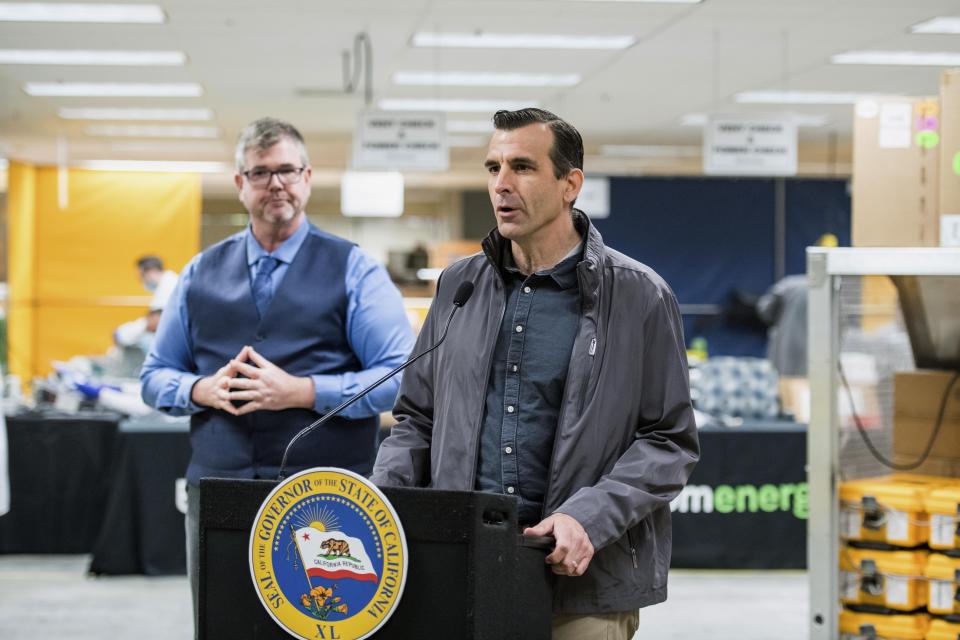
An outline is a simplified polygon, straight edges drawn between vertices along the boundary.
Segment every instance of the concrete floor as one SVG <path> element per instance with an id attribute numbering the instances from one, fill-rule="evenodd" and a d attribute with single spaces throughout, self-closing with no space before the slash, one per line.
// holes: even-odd
<path id="1" fill-rule="evenodd" d="M 13 556 L 0 556 L 0 636 L 3 640 L 90 639 L 186 640 L 191 637 L 189 589 L 185 577 L 88 577 L 85 573 L 88 561 L 87 556 Z M 641 611 L 640 628 L 635 640 L 770 640 L 799 640 L 807 637 L 807 615 L 808 603 L 806 574 L 802 572 L 716 572 L 680 570 L 671 573 L 668 602 Z"/>

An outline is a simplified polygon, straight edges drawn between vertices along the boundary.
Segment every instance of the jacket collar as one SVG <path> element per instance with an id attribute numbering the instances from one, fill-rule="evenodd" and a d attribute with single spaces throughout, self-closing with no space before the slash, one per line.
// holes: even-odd
<path id="1" fill-rule="evenodd" d="M 606 252 L 601 234 L 581 210 L 573 208 L 574 226 L 584 239 L 583 257 L 577 268 L 581 287 L 581 296 L 589 308 L 592 302 L 599 296 L 602 269 Z M 494 267 L 498 268 L 500 252 L 509 246 L 510 240 L 503 238 L 495 226 L 481 244 L 487 259 Z"/>
<path id="2" fill-rule="evenodd" d="M 573 213 L 574 226 L 584 240 L 583 259 L 578 266 L 583 271 L 586 262 L 585 270 L 597 278 L 603 263 L 605 255 L 605 248 L 601 234 L 581 210 L 574 208 Z M 495 267 L 500 263 L 499 256 L 509 245 L 510 241 L 502 236 L 495 226 L 481 244 L 487 258 Z"/>

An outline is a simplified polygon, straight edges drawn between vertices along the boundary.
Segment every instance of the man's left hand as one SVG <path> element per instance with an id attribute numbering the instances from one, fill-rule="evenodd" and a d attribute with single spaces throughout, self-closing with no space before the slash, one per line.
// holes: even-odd
<path id="1" fill-rule="evenodd" d="M 230 378 L 229 383 L 230 387 L 229 400 L 247 400 L 237 411 L 237 416 L 260 410 L 279 410 L 291 408 L 313 408 L 315 403 L 315 394 L 313 380 L 309 377 L 299 377 L 290 375 L 255 351 L 252 347 L 246 346 L 234 360 L 236 369 L 246 377 L 242 378 Z"/>
<path id="2" fill-rule="evenodd" d="M 563 513 L 554 513 L 536 525 L 525 529 L 522 535 L 531 536 L 553 536 L 556 541 L 556 545 L 552 553 L 547 556 L 546 561 L 556 575 L 579 576 L 585 573 L 593 557 L 595 550 L 586 532 L 582 526 L 575 518 Z"/>

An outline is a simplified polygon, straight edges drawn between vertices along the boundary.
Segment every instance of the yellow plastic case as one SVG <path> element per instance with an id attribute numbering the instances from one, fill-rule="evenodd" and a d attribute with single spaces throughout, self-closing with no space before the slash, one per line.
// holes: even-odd
<path id="1" fill-rule="evenodd" d="M 946 486 L 950 480 L 928 476 L 909 476 L 901 475 L 844 482 L 839 486 L 840 508 L 840 537 L 849 541 L 870 541 L 905 547 L 914 547 L 928 542 L 929 530 L 924 503 L 926 496 L 937 487 Z"/>
<path id="2" fill-rule="evenodd" d="M 933 490 L 925 497 L 924 504 L 930 522 L 929 539 L 929 546 L 934 549 L 948 550 L 960 548 L 960 535 L 958 535 L 958 524 L 960 524 L 960 486 L 943 486 Z"/>
<path id="3" fill-rule="evenodd" d="M 931 613 L 943 615 L 960 613 L 960 601 L 958 601 L 958 590 L 960 584 L 960 559 L 934 553 L 928 557 L 925 574 L 928 580 L 928 609 Z M 957 640 L 956 634 L 952 640 Z"/>
<path id="4" fill-rule="evenodd" d="M 893 615 L 871 614 L 842 610 L 840 614 L 840 640 L 858 640 L 862 638 L 875 637 L 879 640 L 924 640 L 930 626 L 930 617 L 924 614 L 904 615 Z M 876 634 L 871 636 L 871 629 Z"/>
<path id="5" fill-rule="evenodd" d="M 840 547 L 840 589 L 843 602 L 849 604 L 877 605 L 900 611 L 912 611 L 926 606 L 928 593 L 927 580 L 924 573 L 927 563 L 928 552 L 924 550 L 902 551 L 883 551 Z"/>
<path id="6" fill-rule="evenodd" d="M 924 640 L 957 640 L 960 636 L 960 624 L 956 623 L 952 623 L 945 620 L 935 619 L 931 621 L 929 629 Z"/>

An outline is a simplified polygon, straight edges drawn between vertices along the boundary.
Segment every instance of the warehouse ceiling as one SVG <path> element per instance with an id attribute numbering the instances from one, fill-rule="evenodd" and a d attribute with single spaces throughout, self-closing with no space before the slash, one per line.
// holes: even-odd
<path id="1" fill-rule="evenodd" d="M 790 112 L 813 117 L 819 125 L 800 128 L 800 141 L 805 153 L 849 160 L 852 105 L 742 104 L 736 96 L 743 91 L 836 91 L 935 96 L 943 66 L 832 65 L 831 56 L 853 50 L 960 52 L 960 35 L 911 34 L 911 26 L 938 16 L 960 15 L 957 0 L 706 0 L 695 4 L 581 0 L 354 0 L 347 2 L 312 0 L 165 0 L 159 3 L 167 19 L 161 24 L 77 24 L 0 21 L 0 49 L 180 51 L 187 56 L 183 66 L 103 66 L 0 63 L 0 156 L 53 164 L 60 153 L 70 164 L 92 159 L 230 161 L 232 142 L 244 124 L 264 114 L 290 119 L 305 133 L 319 177 L 331 180 L 349 163 L 350 141 L 358 110 L 364 108 L 364 91 L 344 92 L 342 54 L 353 47 L 355 34 L 366 32 L 372 44 L 373 103 L 394 98 L 471 99 L 540 104 L 573 122 L 584 135 L 594 166 L 614 171 L 619 166 L 642 172 L 643 163 L 697 166 L 701 128 L 682 123 L 689 114 Z M 209 121 L 152 124 L 215 128 L 210 139 L 104 135 L 118 131 L 91 126 L 144 124 L 59 118 L 60 109 L 83 107 L 201 108 L 213 111 Z M 632 37 L 635 43 L 623 50 L 458 49 L 414 46 L 412 38 L 418 31 L 487 34 L 555 34 Z M 30 97 L 24 87 L 30 82 L 198 83 L 201 95 L 194 97 L 115 98 L 93 97 Z M 395 73 L 410 72 L 514 72 L 579 76 L 573 86 L 559 88 L 422 86 L 396 85 Z M 419 177 L 420 183 L 456 186 L 479 178 L 481 146 L 454 147 L 447 176 Z M 622 159 L 601 144 L 681 147 L 630 152 Z M 488 113 L 449 113 L 449 120 L 481 122 L 490 119 Z M 470 138 L 457 143 L 477 145 L 483 133 L 455 133 Z"/>

